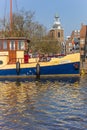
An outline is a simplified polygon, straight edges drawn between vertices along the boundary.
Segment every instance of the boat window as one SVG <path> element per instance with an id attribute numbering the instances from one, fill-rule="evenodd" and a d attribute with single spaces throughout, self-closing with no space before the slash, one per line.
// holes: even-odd
<path id="1" fill-rule="evenodd" d="M 2 41 L 0 41 L 0 51 L 2 48 Z"/>
<path id="2" fill-rule="evenodd" d="M 3 61 L 0 61 L 0 64 L 3 64 Z"/>
<path id="3" fill-rule="evenodd" d="M 7 41 L 4 41 L 3 44 L 3 49 L 6 50 L 7 48 Z"/>
<path id="4" fill-rule="evenodd" d="M 18 50 L 24 50 L 24 48 L 25 50 L 24 41 L 18 41 Z"/>
<path id="5" fill-rule="evenodd" d="M 10 41 L 10 50 L 15 50 L 15 41 Z"/>

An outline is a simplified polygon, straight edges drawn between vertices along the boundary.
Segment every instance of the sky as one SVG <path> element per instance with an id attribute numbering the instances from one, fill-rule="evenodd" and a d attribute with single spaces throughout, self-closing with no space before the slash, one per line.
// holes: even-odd
<path id="1" fill-rule="evenodd" d="M 64 33 L 65 37 L 71 35 L 72 31 L 75 30 L 80 30 L 81 28 L 81 24 L 83 24 L 87 25 L 87 0 L 13 0 L 13 10 L 14 12 L 23 9 L 27 11 L 35 12 L 34 20 L 43 25 L 49 30 L 52 28 L 54 20 L 54 16 L 57 14 L 60 18 L 61 24 L 64 30 Z M 9 6 L 10 0 L 0 0 L 0 18 L 4 17 L 4 16 L 8 11 L 9 13 Z"/>

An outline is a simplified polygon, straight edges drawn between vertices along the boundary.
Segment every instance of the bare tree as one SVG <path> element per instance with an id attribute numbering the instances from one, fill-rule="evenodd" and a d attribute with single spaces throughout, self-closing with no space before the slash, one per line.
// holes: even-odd
<path id="1" fill-rule="evenodd" d="M 28 11 L 22 10 L 18 13 L 13 13 L 12 20 L 12 29 L 11 33 L 9 33 L 10 31 L 10 22 L 8 18 L 7 17 L 5 22 L 4 23 L 4 19 L 0 20 L 1 25 L 0 29 L 1 27 L 4 32 L 4 35 L 7 36 L 23 36 L 27 37 L 31 39 L 35 38 L 36 39 L 43 37 L 44 34 L 45 36 L 46 32 L 46 28 L 42 25 L 35 21 L 34 22 L 34 18 L 35 12 Z"/>

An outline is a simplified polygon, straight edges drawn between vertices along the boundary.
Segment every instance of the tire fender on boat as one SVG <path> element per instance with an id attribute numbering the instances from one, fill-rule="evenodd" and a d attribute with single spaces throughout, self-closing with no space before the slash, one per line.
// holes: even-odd
<path id="1" fill-rule="evenodd" d="M 38 62 L 36 65 L 36 76 L 40 76 L 40 64 Z"/>
<path id="2" fill-rule="evenodd" d="M 20 73 L 20 62 L 18 62 L 20 61 L 16 62 L 16 70 L 18 76 Z"/>

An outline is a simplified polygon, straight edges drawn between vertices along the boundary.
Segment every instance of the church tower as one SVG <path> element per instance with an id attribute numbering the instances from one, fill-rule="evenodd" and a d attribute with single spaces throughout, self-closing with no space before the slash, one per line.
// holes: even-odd
<path id="1" fill-rule="evenodd" d="M 64 31 L 61 25 L 60 19 L 58 15 L 55 15 L 54 20 L 54 22 L 52 28 L 50 29 L 49 36 L 54 39 L 61 43 L 65 42 L 64 41 Z"/>

